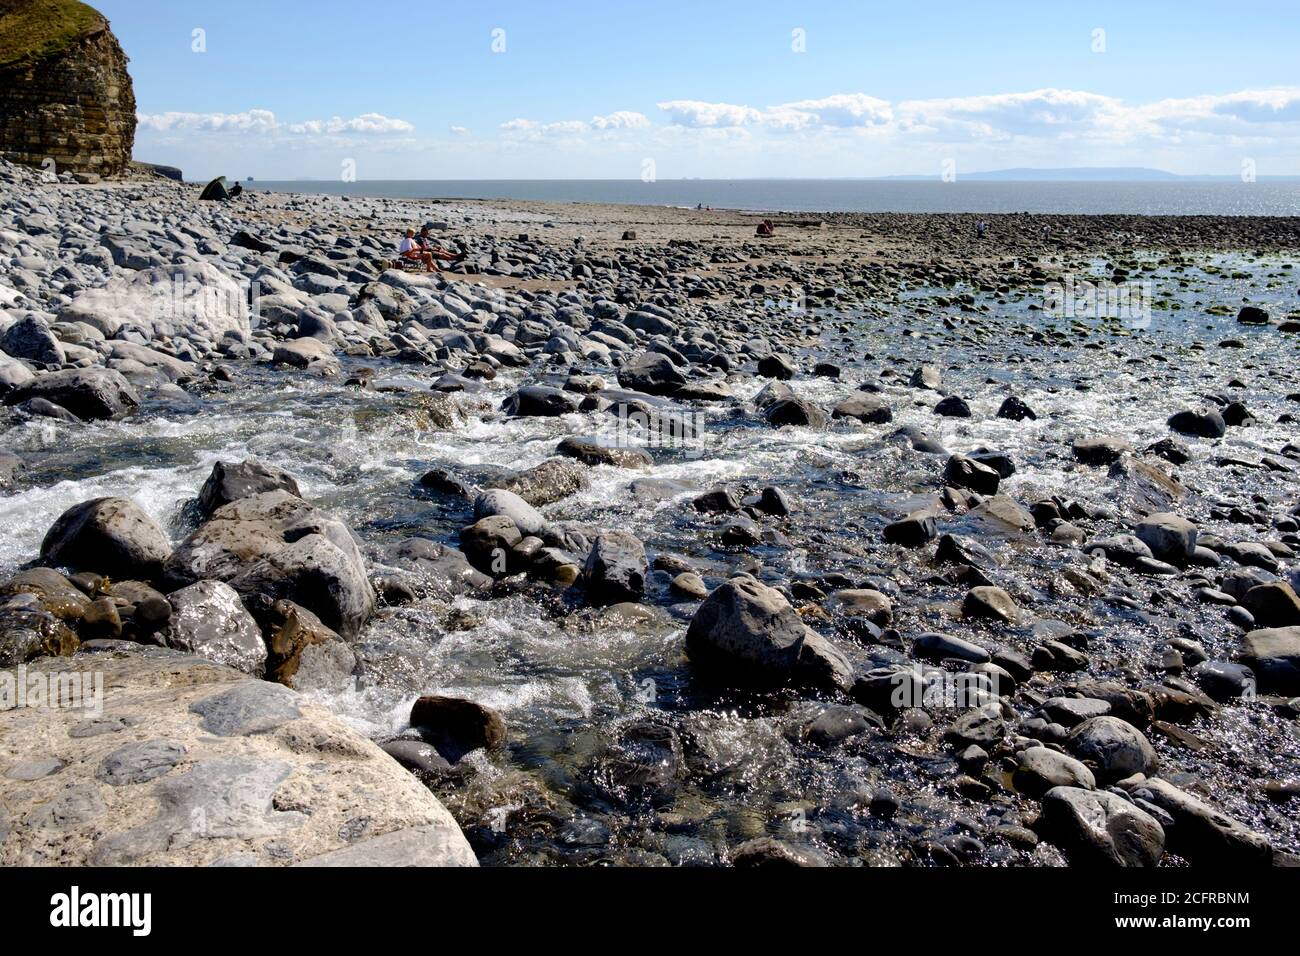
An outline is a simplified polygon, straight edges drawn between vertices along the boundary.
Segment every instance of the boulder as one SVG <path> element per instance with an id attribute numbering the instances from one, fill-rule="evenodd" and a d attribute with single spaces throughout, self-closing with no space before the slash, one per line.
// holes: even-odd
<path id="1" fill-rule="evenodd" d="M 67 567 L 81 571 L 94 571 L 115 579 L 153 579 L 159 575 L 172 550 L 167 536 L 154 520 L 135 503 L 127 499 L 110 497 L 90 500 L 74 506 L 63 513 L 46 534 L 41 547 L 41 559 L 48 564 Z"/>
<path id="2" fill-rule="evenodd" d="M 571 393 L 553 387 L 533 385 L 520 388 L 505 399 L 502 404 L 503 413 L 511 417 L 555 417 L 575 412 L 580 408 L 580 398 Z"/>
<path id="3" fill-rule="evenodd" d="M 713 591 L 694 614 L 686 636 L 686 646 L 692 662 L 698 666 L 744 682 L 778 684 L 788 679 L 796 666 L 807 629 L 798 614 L 781 593 L 751 578 L 739 577 L 728 581 Z"/>
<path id="4" fill-rule="evenodd" d="M 619 383 L 623 388 L 651 395 L 667 396 L 673 394 L 686 384 L 686 378 L 667 355 L 656 352 L 646 352 L 636 356 L 619 369 L 618 376 Z"/>
<path id="5" fill-rule="evenodd" d="M 1040 798 L 1054 787 L 1068 787 L 1086 790 L 1094 790 L 1097 783 L 1092 772 L 1083 764 L 1074 758 L 1043 746 L 1031 746 L 1017 754 L 1017 765 L 1012 777 L 1012 782 L 1017 791 L 1033 798 Z"/>
<path id="6" fill-rule="evenodd" d="M 1268 866 L 1273 860 L 1273 849 L 1266 838 L 1209 804 L 1161 779 L 1149 779 L 1129 791 L 1133 797 L 1145 800 L 1173 817 L 1174 825 L 1168 829 L 1168 849 L 1183 857 L 1194 866 L 1246 867 L 1253 866 Z"/>
<path id="7" fill-rule="evenodd" d="M 827 423 L 826 413 L 819 407 L 810 402 L 797 398 L 775 401 L 766 407 L 765 416 L 768 423 L 774 427 L 795 426 L 817 428 L 825 427 Z"/>
<path id="8" fill-rule="evenodd" d="M 1152 555 L 1160 560 L 1181 566 L 1194 554 L 1197 544 L 1198 531 L 1195 525 L 1177 514 L 1163 512 L 1151 514 L 1135 527 L 1136 536 L 1148 546 Z"/>
<path id="9" fill-rule="evenodd" d="M 256 595 L 267 595 L 273 600 L 288 600 L 307 608 L 317 615 L 325 625 L 347 638 L 356 638 L 375 609 L 375 593 L 358 550 L 345 529 L 341 534 L 350 539 L 341 545 L 324 534 L 312 533 L 287 543 L 229 579 L 229 584 L 246 600 Z"/>
<path id="10" fill-rule="evenodd" d="M 1261 690 L 1291 696 L 1300 695 L 1300 626 L 1258 629 L 1250 632 L 1244 638 L 1238 659 L 1252 669 L 1258 678 Z"/>
<path id="11" fill-rule="evenodd" d="M 119 372 L 104 368 L 70 369 L 40 375 L 5 395 L 5 404 L 15 405 L 37 398 L 49 401 L 71 412 L 82 420 L 109 419 L 128 413 L 139 406 L 139 399 L 133 388 Z"/>
<path id="12" fill-rule="evenodd" d="M 1158 766 L 1158 759 L 1154 749 L 1143 733 L 1131 724 L 1117 717 L 1107 715 L 1091 718 L 1080 723 L 1069 735 L 1068 746 L 1074 756 L 1093 765 L 1098 779 L 1104 783 L 1110 783 L 1139 773 L 1150 775 Z"/>
<path id="13" fill-rule="evenodd" d="M 287 689 L 174 650 L 126 646 L 124 650 L 101 651 L 79 665 L 102 674 L 108 700 L 102 717 L 78 708 L 19 708 L 0 711 L 0 739 L 5 740 L 5 766 L 49 759 L 53 740 L 63 768 L 26 782 L 0 772 L 0 866 L 93 866 L 328 865 L 339 852 L 357 865 L 476 865 L 475 856 L 451 815 L 418 779 L 326 708 Z M 29 672 L 66 672 L 67 660 L 46 660 L 29 665 Z"/>
<path id="14" fill-rule="evenodd" d="M 503 746 L 507 738 L 506 724 L 500 714 L 492 709 L 469 700 L 446 696 L 431 695 L 418 698 L 413 705 L 410 714 L 410 723 L 428 743 L 432 744 L 447 761 L 454 764 L 466 754 L 478 749 L 495 750 Z"/>
<path id="15" fill-rule="evenodd" d="M 625 531 L 611 531 L 597 536 L 593 544 L 583 572 L 588 599 L 593 605 L 601 606 L 639 601 L 644 594 L 648 565 L 644 547 L 638 538 Z"/>
<path id="16" fill-rule="evenodd" d="M 1059 785 L 1047 791 L 1042 800 L 1041 829 L 1044 837 L 1061 849 L 1073 864 L 1088 867 L 1155 867 L 1164 852 L 1165 832 L 1156 818 L 1118 795 L 1108 792 Z"/>
<path id="17" fill-rule="evenodd" d="M 15 358 L 48 365 L 62 365 L 67 360 L 63 347 L 42 318 L 30 313 L 11 325 L 0 336 L 0 350 Z"/>
<path id="18" fill-rule="evenodd" d="M 247 459 L 240 464 L 217 461 L 201 489 L 198 498 L 198 511 L 205 520 L 218 509 L 234 501 L 270 491 L 283 490 L 295 496 L 302 497 L 295 479 L 285 471 L 253 459 Z"/>
<path id="19" fill-rule="evenodd" d="M 1216 409 L 1198 410 L 1186 410 L 1176 413 L 1168 419 L 1167 424 L 1169 428 L 1183 435 L 1207 438 L 1220 438 L 1224 436 L 1227 427 L 1222 415 Z"/>
<path id="20" fill-rule="evenodd" d="M 510 519 L 511 523 L 525 536 L 543 536 L 549 528 L 549 524 L 536 509 L 516 493 L 502 489 L 492 489 L 477 495 L 474 504 L 474 515 L 477 521 L 489 517 L 502 516 Z"/>
<path id="21" fill-rule="evenodd" d="M 1256 585 L 1247 591 L 1241 603 L 1252 616 L 1256 624 L 1263 628 L 1284 628 L 1300 626 L 1300 599 L 1289 583 L 1282 581 Z"/>
<path id="22" fill-rule="evenodd" d="M 373 610 L 375 598 L 363 557 L 348 527 L 283 488 L 238 499 L 217 509 L 208 520 L 177 547 L 167 562 L 163 577 L 170 587 L 179 588 L 203 580 L 223 580 L 237 590 L 246 602 L 256 594 L 293 601 L 318 615 L 326 625 L 348 638 L 354 637 Z"/>
<path id="23" fill-rule="evenodd" d="M 162 631 L 163 642 L 169 647 L 194 654 L 254 676 L 261 676 L 267 659 L 267 648 L 257 623 L 244 607 L 237 592 L 227 584 L 217 581 L 203 581 L 171 593 L 166 597 L 173 611 Z"/>
<path id="24" fill-rule="evenodd" d="M 997 493 L 1000 481 L 1000 474 L 992 468 L 963 455 L 954 455 L 949 458 L 942 476 L 942 481 L 946 486 L 970 490 L 983 495 L 993 495 Z"/>

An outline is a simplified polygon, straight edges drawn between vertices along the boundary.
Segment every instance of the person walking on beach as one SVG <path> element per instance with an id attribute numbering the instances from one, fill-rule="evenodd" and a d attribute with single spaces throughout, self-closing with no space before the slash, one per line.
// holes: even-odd
<path id="1" fill-rule="evenodd" d="M 976 225 L 976 233 L 978 239 L 984 239 L 988 227 L 986 220 L 980 219 Z"/>

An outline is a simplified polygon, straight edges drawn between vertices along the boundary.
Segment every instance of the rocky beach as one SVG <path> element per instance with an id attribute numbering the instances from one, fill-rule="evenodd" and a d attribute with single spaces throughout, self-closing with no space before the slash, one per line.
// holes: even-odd
<path id="1" fill-rule="evenodd" d="M 774 236 L 756 237 L 760 215 L 727 211 L 512 201 L 378 199 L 248 191 L 228 201 L 199 201 L 201 187 L 137 171 L 129 181 L 79 183 L 0 163 L 0 702 L 0 864 L 864 866 L 1283 866 L 1300 855 L 1300 432 L 1300 218 L 773 213 Z M 63 674 L 99 675 L 99 709 L 16 706 L 18 686 L 54 687 Z M 424 225 L 461 261 L 430 275 L 396 265 L 400 236 Z"/>

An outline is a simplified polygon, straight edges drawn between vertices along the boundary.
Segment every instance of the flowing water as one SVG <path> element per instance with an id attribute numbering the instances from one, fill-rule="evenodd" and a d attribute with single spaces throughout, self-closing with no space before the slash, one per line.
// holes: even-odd
<path id="1" fill-rule="evenodd" d="M 1295 503 L 1295 475 L 1213 463 L 1225 454 L 1254 463 L 1296 438 L 1286 394 L 1297 391 L 1296 338 L 1242 327 L 1204 307 L 1249 299 L 1282 315 L 1295 300 L 1295 275 L 1280 261 L 1219 258 L 1182 271 L 1154 271 L 1157 308 L 1147 329 L 1084 321 L 1090 335 L 1035 340 L 1035 333 L 1072 326 L 1031 309 L 1027 298 L 975 295 L 986 311 L 919 315 L 918 308 L 970 289 L 919 290 L 861 312 L 805 314 L 807 354 L 842 364 L 843 380 L 801 377 L 792 384 L 800 395 L 829 408 L 865 380 L 880 381 L 896 417 L 890 425 L 773 430 L 743 408 L 763 380 L 738 379 L 739 404 L 709 406 L 700 450 L 658 449 L 650 472 L 594 467 L 587 489 L 542 510 L 549 518 L 631 531 L 654 553 L 690 558 L 711 587 L 739 567 L 773 583 L 838 574 L 891 593 L 902 634 L 967 627 L 951 618 L 962 592 L 935 580 L 926 555 L 881 544 L 880 527 L 932 496 L 945 456 L 923 455 L 889 434 L 900 426 L 917 425 L 954 452 L 985 446 L 1009 453 L 1018 468 L 1002 489 L 1024 504 L 1054 494 L 1112 506 L 1118 518 L 1132 511 L 1104 470 L 1077 466 L 1068 451 L 1074 437 L 1120 435 L 1139 448 L 1168 435 L 1165 418 L 1214 392 L 1242 400 L 1259 420 L 1216 444 L 1192 440 L 1195 459 L 1178 471 L 1190 494 L 1179 510 L 1232 541 L 1244 532 L 1207 515 L 1221 500 Z M 1012 798 L 973 802 L 951 789 L 958 770 L 950 748 L 922 728 L 867 735 L 829 754 L 805 742 L 798 730 L 825 705 L 792 697 L 732 695 L 694 680 L 682 638 L 695 605 L 672 598 L 663 572 L 651 575 L 646 616 L 586 609 L 564 595 L 527 591 L 493 599 L 427 600 L 382 611 L 360 639 L 357 684 L 314 692 L 347 719 L 378 739 L 402 731 L 414 697 L 437 692 L 472 698 L 503 712 L 511 745 L 498 757 L 470 756 L 473 772 L 439 788 L 486 862 L 713 862 L 725 847 L 765 833 L 812 843 L 841 863 L 927 835 L 986 834 L 1029 808 Z M 430 468 L 526 468 L 547 459 L 565 433 L 590 434 L 593 416 L 505 419 L 496 407 L 524 378 L 514 371 L 459 397 L 464 423 L 439 430 L 428 413 L 434 369 L 369 361 L 379 390 L 358 390 L 330 381 L 243 365 L 228 388 L 190 395 L 164 388 L 126 421 L 69 426 L 41 419 L 8 425 L 0 439 L 29 463 L 23 486 L 0 500 L 0 571 L 34 558 L 45 530 L 66 507 L 97 495 L 128 494 L 181 537 L 182 510 L 217 461 L 258 457 L 296 475 L 305 497 L 346 517 L 370 553 L 411 534 L 452 543 L 470 508 L 420 490 L 419 477 Z M 1037 534 L 1011 533 L 956 515 L 942 529 L 975 533 L 1004 560 L 997 581 L 1032 602 L 1038 625 L 994 630 L 983 638 L 1024 649 L 1061 621 L 1092 634 L 1093 674 L 1150 673 L 1164 640 L 1181 632 L 1158 604 L 1147 612 L 1051 587 L 1056 570 L 1081 559 Z M 1262 706 L 1237 706 L 1196 730 L 1212 747 L 1197 755 L 1156 742 L 1166 763 L 1217 785 L 1223 807 L 1295 851 L 1300 827 L 1259 797 L 1252 777 L 1261 763 L 1279 778 L 1300 774 L 1297 730 Z M 691 496 L 723 483 L 750 491 L 777 484 L 795 501 L 795 514 L 775 524 L 788 540 L 737 551 L 719 546 L 718 519 L 690 510 Z M 933 396 L 903 384 L 921 361 L 943 367 L 946 388 L 971 402 L 971 419 L 936 418 Z M 1239 637 L 1216 606 L 1179 609 L 1215 659 L 1229 658 Z M 1058 862 L 1055 851 L 983 840 L 980 862 Z M 993 416 L 1010 389 L 1039 413 L 1038 421 L 1011 422 Z M 888 649 L 839 640 L 858 666 L 888 659 Z M 1111 590 L 1146 600 L 1164 582 L 1125 578 Z M 885 789 L 900 800 L 896 815 L 879 812 Z"/>

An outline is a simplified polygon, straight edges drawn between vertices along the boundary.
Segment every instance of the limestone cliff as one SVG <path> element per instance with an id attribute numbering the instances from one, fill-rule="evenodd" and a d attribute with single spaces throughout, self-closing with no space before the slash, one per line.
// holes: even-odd
<path id="1" fill-rule="evenodd" d="M 0 0 L 0 154 L 11 161 L 39 166 L 52 159 L 58 172 L 118 176 L 130 163 L 136 125 L 136 105 L 126 57 L 102 14 L 75 0 Z"/>

